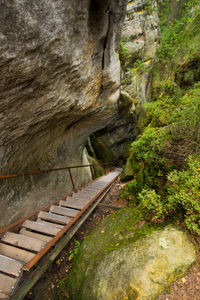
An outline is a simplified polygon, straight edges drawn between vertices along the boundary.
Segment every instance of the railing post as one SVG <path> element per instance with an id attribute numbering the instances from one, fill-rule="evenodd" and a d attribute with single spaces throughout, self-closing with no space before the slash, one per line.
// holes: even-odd
<path id="1" fill-rule="evenodd" d="M 72 175 L 71 170 L 72 169 L 68 168 L 69 173 L 72 184 L 73 188 L 73 191 L 76 192 L 75 184 L 74 183 Z"/>

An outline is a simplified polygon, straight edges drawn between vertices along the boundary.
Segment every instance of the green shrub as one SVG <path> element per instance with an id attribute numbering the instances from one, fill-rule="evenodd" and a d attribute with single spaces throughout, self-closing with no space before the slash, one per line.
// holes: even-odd
<path id="1" fill-rule="evenodd" d="M 129 58 L 130 60 L 131 55 L 125 46 L 124 42 L 121 40 L 120 45 L 119 54 L 119 58 L 122 64 L 122 65 L 128 62 Z"/>
<path id="2" fill-rule="evenodd" d="M 200 156 L 196 157 L 190 156 L 188 160 L 188 166 L 187 170 L 183 171 L 179 171 L 175 170 L 168 175 L 166 189 L 166 194 L 162 196 L 154 190 L 147 189 L 143 189 L 141 193 L 139 193 L 138 198 L 141 208 L 154 214 L 156 218 L 160 218 L 163 214 L 168 215 L 175 212 L 181 212 L 184 218 L 186 224 L 189 229 L 194 231 L 200 235 Z"/>

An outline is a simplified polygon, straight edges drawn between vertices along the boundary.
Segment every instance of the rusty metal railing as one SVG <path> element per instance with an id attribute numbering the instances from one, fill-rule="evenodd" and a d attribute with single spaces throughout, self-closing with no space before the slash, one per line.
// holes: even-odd
<path id="1" fill-rule="evenodd" d="M 99 164 L 93 164 L 83 165 L 73 166 L 69 166 L 58 168 L 42 170 L 33 171 L 29 172 L 25 172 L 20 174 L 16 174 L 0 175 L 0 180 L 14 178 L 19 177 L 23 177 L 38 174 L 47 173 L 55 171 L 68 170 L 69 174 L 73 189 L 74 192 L 76 192 L 76 189 L 72 174 L 71 169 L 87 167 L 101 166 L 108 165 L 113 165 L 114 163 L 115 162 L 111 162 L 105 163 L 99 162 Z"/>

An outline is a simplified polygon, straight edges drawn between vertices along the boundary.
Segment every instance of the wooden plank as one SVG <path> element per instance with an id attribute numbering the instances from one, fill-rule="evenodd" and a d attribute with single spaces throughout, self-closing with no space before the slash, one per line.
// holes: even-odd
<path id="1" fill-rule="evenodd" d="M 77 198 L 73 198 L 69 197 L 65 200 L 61 200 L 61 201 L 65 201 L 71 204 L 77 203 L 78 204 L 82 204 L 86 205 L 89 201 L 87 197 L 87 199 Z"/>
<path id="2" fill-rule="evenodd" d="M 50 204 L 49 204 L 46 206 L 35 211 L 29 215 L 24 218 L 21 219 L 1 229 L 0 230 L 0 236 L 5 232 L 9 230 L 13 229 L 17 227 L 23 223 L 26 222 L 24 221 L 33 217 L 37 216 L 40 211 L 45 211 L 49 209 L 52 204 L 56 205 L 57 204 L 58 204 L 60 200 L 64 200 L 65 199 L 69 196 L 73 194 L 68 194 L 66 195 L 65 196 L 58 199 Z"/>
<path id="3" fill-rule="evenodd" d="M 95 187 L 90 186 L 92 187 L 87 186 L 89 187 L 84 188 L 84 191 L 93 191 L 96 192 L 94 191 L 98 192 L 101 188 Z"/>
<path id="4" fill-rule="evenodd" d="M 117 176 L 115 176 L 107 185 L 104 189 L 104 190 L 101 191 L 79 212 L 78 213 L 61 231 L 54 237 L 52 239 L 40 252 L 35 255 L 35 257 L 24 266 L 24 270 L 30 270 L 44 255 L 61 237 L 65 232 L 69 230 L 70 227 L 74 225 L 80 216 L 82 216 L 94 201 L 99 200 L 105 190 L 109 190 L 115 180 L 116 180 Z M 101 196 L 98 195 L 102 194 L 101 195 Z"/>
<path id="5" fill-rule="evenodd" d="M 78 196 L 92 196 L 96 195 L 99 191 L 85 190 L 81 191 L 79 191 L 79 192 L 75 194 Z"/>
<path id="6" fill-rule="evenodd" d="M 66 224 L 72 219 L 64 216 L 61 216 L 47 212 L 40 212 L 38 216 L 38 218 L 40 218 L 46 220 L 53 221 L 60 224 Z M 59 203 L 62 201 L 63 201 L 62 199 Z"/>
<path id="7" fill-rule="evenodd" d="M 23 268 L 23 263 L 22 263 L 18 261 L 8 257 L 0 254 L 0 271 L 8 274 L 13 275 L 17 277 L 19 277 L 19 276 L 21 272 L 22 266 Z"/>
<path id="8" fill-rule="evenodd" d="M 85 189 L 84 193 L 83 191 L 81 195 L 83 196 L 88 195 L 90 195 L 94 197 L 97 193 L 99 193 L 100 190 L 102 190 L 102 189 L 98 189 L 92 190 L 87 189 L 86 191 Z"/>
<path id="9" fill-rule="evenodd" d="M 8 296 L 4 294 L 0 291 L 0 298 L 1 300 L 5 300 L 8 299 Z"/>
<path id="10" fill-rule="evenodd" d="M 23 227 L 20 231 L 20 233 L 26 236 L 32 237 L 42 241 L 48 242 L 53 238 L 51 237 L 46 235 L 40 234 L 27 230 L 24 228 Z"/>
<path id="11" fill-rule="evenodd" d="M 12 258 L 0 254 L 0 271 L 8 274 L 13 275 L 17 277 L 19 277 L 19 276 L 21 272 L 22 266 L 23 268 L 23 263 L 20 262 Z"/>
<path id="12" fill-rule="evenodd" d="M 35 255 L 35 254 L 28 251 L 24 250 L 8 245 L 0 243 L 0 254 L 7 256 L 26 263 L 30 261 Z"/>
<path id="13" fill-rule="evenodd" d="M 46 242 L 36 239 L 35 238 L 26 236 L 22 234 L 19 234 L 11 232 L 6 232 L 2 238 L 2 241 L 17 247 L 20 247 L 26 249 L 30 251 L 34 251 L 38 252 L 39 251 L 45 246 Z"/>
<path id="14" fill-rule="evenodd" d="M 61 229 L 65 226 L 64 225 L 52 223 L 44 220 L 42 220 L 39 218 L 35 221 L 38 223 L 46 224 L 52 226 L 56 228 Z"/>
<path id="15" fill-rule="evenodd" d="M 81 196 L 72 196 L 74 197 L 66 198 L 72 201 L 81 201 L 86 203 L 87 205 L 88 201 L 89 203 L 92 197 L 84 196 L 79 197 Z"/>
<path id="16" fill-rule="evenodd" d="M 14 278 L 0 273 L 0 292 L 4 294 L 8 295 L 12 293 L 12 286 L 14 289 L 14 287 L 17 282 L 18 278 Z"/>
<path id="17" fill-rule="evenodd" d="M 89 209 L 77 222 L 74 227 L 73 225 L 69 230 L 57 244 L 56 244 L 54 249 L 50 251 L 50 253 L 46 256 L 43 259 L 36 269 L 35 269 L 26 276 L 26 280 L 21 284 L 12 297 L 12 300 L 23 300 L 26 295 L 42 276 L 44 274 L 51 264 L 57 257 L 60 253 L 66 246 L 66 245 L 89 216 L 91 214 L 98 204 L 105 196 L 110 189 L 110 186 L 100 197 Z"/>
<path id="18" fill-rule="evenodd" d="M 66 201 L 62 200 L 59 202 L 59 206 L 62 206 L 76 209 L 80 210 L 87 204 L 82 202 L 77 203 L 76 201 Z"/>
<path id="19" fill-rule="evenodd" d="M 62 215 L 71 217 L 75 217 L 79 212 L 78 210 L 68 208 L 64 208 L 59 206 L 56 206 L 52 205 L 50 209 L 51 212 L 54 213 Z"/>
<path id="20" fill-rule="evenodd" d="M 35 222 L 33 221 L 27 220 L 23 223 L 23 227 L 28 229 L 33 230 L 37 232 L 41 232 L 49 235 L 53 235 L 53 236 L 57 234 L 60 230 L 60 229 L 53 227 L 53 226 L 40 223 Z"/>

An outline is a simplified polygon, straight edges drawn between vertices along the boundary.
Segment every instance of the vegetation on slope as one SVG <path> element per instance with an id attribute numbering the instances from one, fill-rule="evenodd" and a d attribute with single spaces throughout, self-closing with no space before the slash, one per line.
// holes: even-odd
<path id="1" fill-rule="evenodd" d="M 186 1 L 179 6 L 175 5 L 177 1 L 168 0 L 163 2 L 161 9 L 161 29 L 162 39 L 161 46 L 158 52 L 158 60 L 153 71 L 152 102 L 145 104 L 145 113 L 139 123 L 141 132 L 137 140 L 132 143 L 131 152 L 122 176 L 122 180 L 133 178 L 132 182 L 128 184 L 122 196 L 127 196 L 133 200 L 134 205 L 139 205 L 141 209 L 153 213 L 155 217 L 168 216 L 175 213 L 183 217 L 188 228 L 200 234 L 200 116 L 200 30 L 199 26 L 200 16 L 198 1 Z M 174 5 L 174 11 L 169 8 Z"/>

